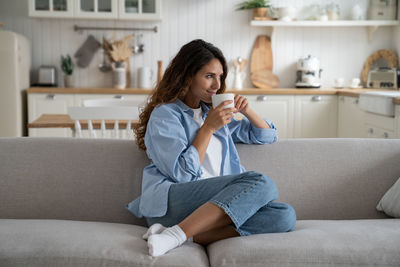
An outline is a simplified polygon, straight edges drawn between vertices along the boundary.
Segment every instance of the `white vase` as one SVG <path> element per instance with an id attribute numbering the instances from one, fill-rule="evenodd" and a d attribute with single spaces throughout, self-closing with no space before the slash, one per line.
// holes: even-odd
<path id="1" fill-rule="evenodd" d="M 114 88 L 119 89 L 125 89 L 127 85 L 126 72 L 126 70 L 123 64 L 115 64 L 113 70 L 113 82 Z M 121 62 L 116 62 L 119 63 Z"/>

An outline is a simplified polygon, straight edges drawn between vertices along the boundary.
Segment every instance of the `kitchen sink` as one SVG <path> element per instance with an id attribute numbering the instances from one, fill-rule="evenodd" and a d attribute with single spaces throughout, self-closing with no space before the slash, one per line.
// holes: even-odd
<path id="1" fill-rule="evenodd" d="M 360 93 L 359 104 L 360 109 L 365 111 L 374 113 L 387 116 L 394 116 L 395 112 L 395 107 L 393 103 L 393 98 L 400 97 L 400 91 L 392 91 L 394 92 L 386 91 L 372 91 L 368 92 L 364 92 Z"/>

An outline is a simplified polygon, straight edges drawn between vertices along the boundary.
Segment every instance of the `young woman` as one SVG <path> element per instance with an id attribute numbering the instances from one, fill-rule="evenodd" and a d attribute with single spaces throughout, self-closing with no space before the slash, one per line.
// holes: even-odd
<path id="1" fill-rule="evenodd" d="M 140 116 L 139 124 L 135 129 L 138 147 L 146 151 L 152 163 L 143 170 L 142 195 L 127 205 L 128 209 L 138 217 L 145 217 L 150 228 L 142 238 L 147 239 L 150 255 L 159 256 L 179 246 L 188 239 L 204 245 L 224 238 L 264 233 L 286 232 L 292 230 L 296 221 L 295 209 L 286 204 L 274 202 L 278 195 L 274 182 L 265 175 L 254 172 L 246 172 L 241 165 L 234 143 L 261 144 L 272 143 L 277 140 L 276 130 L 273 123 L 263 119 L 252 110 L 244 96 L 236 95 L 234 101 L 235 108 L 224 108 L 230 101 L 224 101 L 214 109 L 210 107 L 212 95 L 224 92 L 227 73 L 226 61 L 221 51 L 213 45 L 202 40 L 195 40 L 183 46 L 167 68 L 163 77 Z M 239 112 L 245 116 L 242 120 L 233 119 L 233 114 Z"/>

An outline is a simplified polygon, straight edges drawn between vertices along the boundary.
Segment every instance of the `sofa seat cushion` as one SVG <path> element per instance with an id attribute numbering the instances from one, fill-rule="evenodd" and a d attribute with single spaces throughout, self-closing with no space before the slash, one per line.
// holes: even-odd
<path id="1" fill-rule="evenodd" d="M 124 224 L 59 220 L 28 220 L 0 219 L 0 266 L 129 266 L 209 266 L 207 255 L 203 247 L 192 242 L 188 242 L 176 249 L 160 257 L 151 257 L 148 253 L 147 243 L 141 237 L 147 229 L 141 226 Z"/>
<path id="2" fill-rule="evenodd" d="M 352 266 L 363 265 L 400 266 L 400 219 L 376 219 L 374 220 L 308 220 L 298 221 L 294 231 L 288 233 L 272 234 L 265 234 L 232 238 L 215 242 L 207 247 L 211 266 L 326 266 L 331 265 Z"/>

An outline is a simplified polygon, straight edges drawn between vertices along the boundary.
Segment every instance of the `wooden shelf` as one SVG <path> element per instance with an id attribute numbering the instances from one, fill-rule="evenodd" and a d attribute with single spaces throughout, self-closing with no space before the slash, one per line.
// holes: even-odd
<path id="1" fill-rule="evenodd" d="M 262 27 L 272 27 L 274 30 L 274 27 L 366 27 L 367 31 L 368 37 L 369 42 L 371 42 L 373 33 L 381 26 L 399 26 L 400 22 L 397 20 L 347 20 L 325 21 L 313 21 L 309 20 L 295 21 L 291 21 L 267 20 L 252 20 L 250 24 L 251 26 Z M 273 34 L 273 29 L 271 34 Z"/>
<path id="2" fill-rule="evenodd" d="M 313 21 L 309 20 L 299 21 L 290 21 L 290 22 L 275 20 L 251 20 L 251 26 L 270 27 L 366 27 L 370 26 L 374 27 L 383 26 L 399 26 L 399 21 L 397 20 L 346 20 L 326 21 Z"/>

